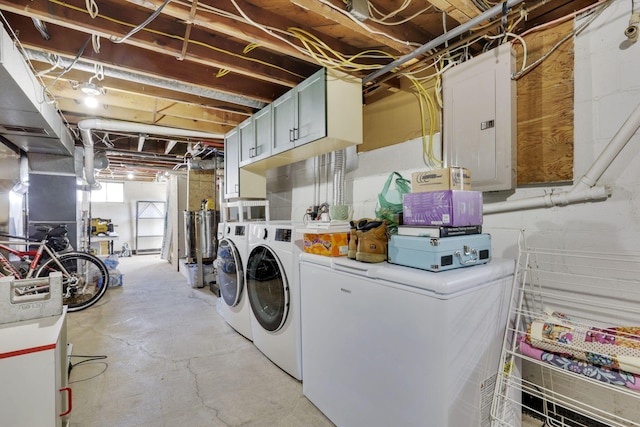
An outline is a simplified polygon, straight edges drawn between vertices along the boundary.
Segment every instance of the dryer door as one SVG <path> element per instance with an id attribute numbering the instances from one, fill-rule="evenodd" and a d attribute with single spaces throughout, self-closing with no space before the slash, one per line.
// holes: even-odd
<path id="1" fill-rule="evenodd" d="M 227 239 L 222 239 L 219 243 L 217 254 L 217 281 L 223 301 L 230 307 L 234 307 L 240 302 L 244 286 L 244 275 L 241 257 L 234 243 Z"/>
<path id="2" fill-rule="evenodd" d="M 256 319 L 265 330 L 273 332 L 278 331 L 285 323 L 289 310 L 289 286 L 280 261 L 272 249 L 263 245 L 259 245 L 252 250 L 248 258 L 246 275 L 247 293 L 252 311 Z"/>

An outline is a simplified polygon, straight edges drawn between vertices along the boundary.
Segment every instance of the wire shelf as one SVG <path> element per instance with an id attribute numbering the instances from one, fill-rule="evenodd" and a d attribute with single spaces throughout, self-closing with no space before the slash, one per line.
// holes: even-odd
<path id="1" fill-rule="evenodd" d="M 542 420 L 550 427 L 640 426 L 640 255 L 632 253 L 615 254 L 536 248 L 520 249 L 513 286 L 508 323 L 500 362 L 504 372 L 497 381 L 492 406 L 492 426 L 520 426 L 520 417 L 513 414 L 526 413 Z"/>

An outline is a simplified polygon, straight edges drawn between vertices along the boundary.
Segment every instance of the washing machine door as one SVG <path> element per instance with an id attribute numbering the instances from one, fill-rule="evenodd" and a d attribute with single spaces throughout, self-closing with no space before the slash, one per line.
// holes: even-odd
<path id="1" fill-rule="evenodd" d="M 259 245 L 252 250 L 247 260 L 246 281 L 247 293 L 252 311 L 256 319 L 265 330 L 275 332 L 282 328 L 286 321 L 289 311 L 289 303 L 290 299 L 288 282 L 280 261 L 272 249 L 263 245 Z"/>
<path id="2" fill-rule="evenodd" d="M 234 243 L 227 239 L 223 239 L 219 242 L 217 254 L 217 281 L 223 301 L 230 307 L 233 307 L 240 303 L 244 287 L 244 275 L 241 257 Z"/>

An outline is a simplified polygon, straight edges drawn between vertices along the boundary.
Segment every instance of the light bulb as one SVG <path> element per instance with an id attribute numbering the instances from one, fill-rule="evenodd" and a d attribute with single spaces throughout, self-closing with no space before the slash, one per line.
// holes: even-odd
<path id="1" fill-rule="evenodd" d="M 96 108 L 98 105 L 98 99 L 92 96 L 88 96 L 84 98 L 84 104 L 89 108 Z"/>

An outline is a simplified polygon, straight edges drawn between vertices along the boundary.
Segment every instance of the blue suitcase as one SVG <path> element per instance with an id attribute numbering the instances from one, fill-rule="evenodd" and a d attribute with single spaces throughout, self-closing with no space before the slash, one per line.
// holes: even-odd
<path id="1" fill-rule="evenodd" d="M 491 260 L 491 241 L 490 234 L 481 234 L 439 238 L 397 235 L 392 235 L 388 247 L 388 261 L 391 263 L 436 272 L 486 263 Z"/>

